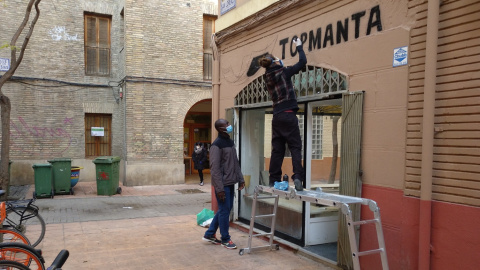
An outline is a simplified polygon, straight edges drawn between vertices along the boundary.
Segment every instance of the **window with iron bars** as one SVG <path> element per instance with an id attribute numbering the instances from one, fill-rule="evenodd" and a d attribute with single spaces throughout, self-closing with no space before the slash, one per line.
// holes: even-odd
<path id="1" fill-rule="evenodd" d="M 323 116 L 319 115 L 313 115 L 312 131 L 312 159 L 322 159 L 322 149 L 323 129 Z M 296 115 L 299 119 L 299 126 L 300 134 L 304 134 L 304 115 Z M 291 154 L 287 146 L 286 151 L 285 157 L 291 157 Z M 302 149 L 304 149 L 304 139 L 301 135 L 302 143 Z"/>

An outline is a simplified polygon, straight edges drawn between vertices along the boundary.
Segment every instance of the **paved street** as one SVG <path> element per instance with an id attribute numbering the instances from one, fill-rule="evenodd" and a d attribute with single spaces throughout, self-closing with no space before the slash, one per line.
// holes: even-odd
<path id="1" fill-rule="evenodd" d="M 210 193 L 183 194 L 179 194 L 173 195 L 141 196 L 127 196 L 97 197 L 73 199 L 61 199 L 61 205 L 57 199 L 49 200 L 43 199 L 36 202 L 40 209 L 41 214 L 47 224 L 96 221 L 159 217 L 187 215 L 193 215 L 198 213 L 204 208 L 210 208 L 211 197 Z"/>
<path id="2" fill-rule="evenodd" d="M 211 208 L 210 182 L 202 187 L 195 182 L 182 185 L 138 187 L 122 187 L 122 194 L 111 196 L 96 196 L 95 183 L 78 183 L 74 195 L 56 195 L 54 199 L 37 199 L 36 204 L 40 207 L 40 212 L 47 224 L 46 236 L 38 247 L 42 250 L 48 266 L 61 249 L 68 249 L 71 255 L 62 269 L 67 270 L 92 269 L 247 269 L 335 269 L 299 255 L 288 249 L 281 248 L 277 251 L 261 251 L 240 256 L 238 250 L 247 246 L 248 234 L 232 227 L 229 232 L 239 249 L 231 250 L 202 241 L 201 239 L 206 229 L 196 225 L 196 214 L 204 208 Z M 253 246 L 267 245 L 265 241 L 254 238 Z M 26 194 L 27 199 L 32 194 L 33 186 Z"/>

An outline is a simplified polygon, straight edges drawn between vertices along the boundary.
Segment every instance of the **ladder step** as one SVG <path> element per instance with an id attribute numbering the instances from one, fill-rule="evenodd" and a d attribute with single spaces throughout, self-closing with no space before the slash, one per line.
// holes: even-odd
<path id="1" fill-rule="evenodd" d="M 367 255 L 380 253 L 384 252 L 384 249 L 377 249 L 373 250 L 366 251 L 360 252 L 358 252 L 358 256 L 362 256 Z"/>
<path id="2" fill-rule="evenodd" d="M 363 225 L 373 223 L 377 223 L 378 221 L 378 219 L 375 219 L 371 220 L 364 220 L 360 221 L 352 222 L 353 225 Z"/>
<path id="3" fill-rule="evenodd" d="M 257 196 L 257 199 L 267 199 L 276 198 L 279 196 L 277 195 L 273 196 Z"/>
<path id="4" fill-rule="evenodd" d="M 271 217 L 275 217 L 275 214 L 268 214 L 266 215 L 258 215 L 254 217 L 256 218 Z"/>
<path id="5" fill-rule="evenodd" d="M 263 236 L 272 235 L 271 231 L 270 233 L 260 233 L 252 235 L 252 237 L 258 237 Z"/>

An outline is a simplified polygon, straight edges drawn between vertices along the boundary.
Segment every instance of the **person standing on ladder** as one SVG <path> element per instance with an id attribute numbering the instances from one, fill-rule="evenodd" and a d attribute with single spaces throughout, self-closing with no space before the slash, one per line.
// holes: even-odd
<path id="1" fill-rule="evenodd" d="M 269 170 L 269 186 L 273 187 L 275 182 L 280 182 L 282 178 L 282 166 L 286 149 L 285 144 L 287 144 L 292 155 L 293 177 L 295 189 L 299 191 L 303 190 L 304 172 L 302 164 L 302 144 L 299 127 L 298 119 L 296 113 L 299 109 L 291 77 L 299 72 L 306 66 L 307 60 L 303 49 L 302 42 L 299 38 L 294 37 L 293 41 L 296 45 L 297 51 L 299 55 L 299 62 L 292 66 L 284 67 L 283 61 L 268 53 L 259 59 L 259 65 L 265 68 L 265 79 L 267 88 L 273 103 L 272 138 L 272 149 Z"/>

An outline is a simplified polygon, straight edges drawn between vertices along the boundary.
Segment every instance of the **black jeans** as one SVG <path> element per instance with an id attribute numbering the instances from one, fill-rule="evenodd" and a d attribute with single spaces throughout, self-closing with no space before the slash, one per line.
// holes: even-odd
<path id="1" fill-rule="evenodd" d="M 200 178 L 200 182 L 203 182 L 203 170 L 198 170 L 199 176 Z"/>
<path id="2" fill-rule="evenodd" d="M 293 174 L 291 179 L 300 179 L 303 183 L 304 177 L 304 172 L 302 164 L 302 144 L 298 122 L 298 119 L 295 113 L 291 112 L 281 112 L 273 116 L 272 125 L 272 150 L 269 171 L 270 175 L 269 179 L 271 185 L 276 181 L 282 181 L 282 172 L 281 168 L 283 163 L 286 147 L 285 149 L 285 144 L 287 144 L 291 153 L 292 157 Z"/>

